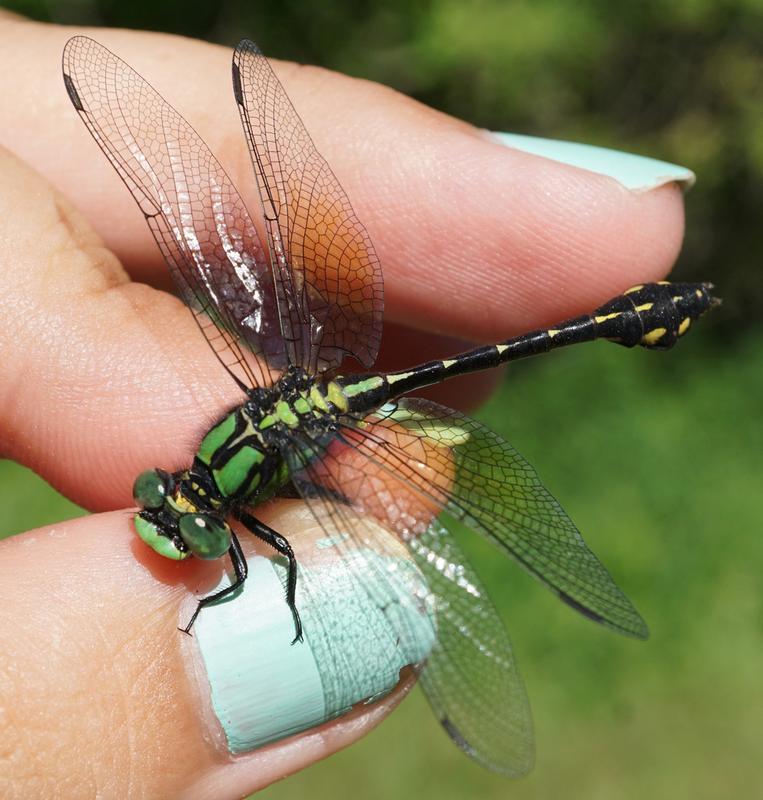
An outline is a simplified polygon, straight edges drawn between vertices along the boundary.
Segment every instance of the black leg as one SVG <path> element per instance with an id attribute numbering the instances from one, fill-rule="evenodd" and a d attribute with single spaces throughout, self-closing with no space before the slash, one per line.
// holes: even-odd
<path id="1" fill-rule="evenodd" d="M 297 560 L 287 539 L 254 517 L 244 512 L 238 512 L 235 517 L 254 535 L 272 547 L 280 554 L 287 558 L 288 562 L 287 590 L 286 599 L 293 616 L 295 628 L 295 637 L 291 644 L 304 640 L 301 621 L 296 605 Z"/>
<path id="2" fill-rule="evenodd" d="M 248 574 L 248 566 L 239 542 L 234 533 L 232 534 L 231 545 L 228 552 L 230 558 L 235 572 L 235 581 L 230 585 L 213 594 L 203 598 L 199 601 L 196 609 L 185 628 L 178 628 L 183 632 L 190 635 L 190 631 L 200 612 L 205 606 L 209 605 L 234 592 L 242 586 L 246 579 Z"/>

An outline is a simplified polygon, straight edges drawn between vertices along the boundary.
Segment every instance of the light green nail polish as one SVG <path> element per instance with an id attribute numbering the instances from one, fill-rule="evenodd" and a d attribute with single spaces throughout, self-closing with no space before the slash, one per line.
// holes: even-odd
<path id="1" fill-rule="evenodd" d="M 249 575 L 242 592 L 233 599 L 204 609 L 193 629 L 208 679 L 212 705 L 233 754 L 242 753 L 318 725 L 350 710 L 356 703 L 381 697 L 397 686 L 401 668 L 424 661 L 436 638 L 430 595 L 420 571 L 407 557 L 364 550 L 324 557 L 335 545 L 329 541 L 313 545 L 323 553 L 319 568 L 311 568 L 308 560 L 300 559 L 297 601 L 304 628 L 304 641 L 291 644 L 295 625 L 285 600 L 286 567 L 263 557 L 249 557 Z"/>
<path id="2" fill-rule="evenodd" d="M 667 183 L 676 182 L 686 191 L 695 183 L 695 174 L 690 170 L 682 166 L 640 155 L 579 143 L 541 138 L 509 133 L 496 133 L 489 134 L 507 146 L 584 169 L 612 177 L 628 189 L 636 191 L 644 191 L 656 188 Z"/>

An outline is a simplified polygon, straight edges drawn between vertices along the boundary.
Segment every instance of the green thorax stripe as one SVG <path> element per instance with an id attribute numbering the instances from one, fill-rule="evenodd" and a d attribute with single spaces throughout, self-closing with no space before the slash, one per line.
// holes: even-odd
<path id="1" fill-rule="evenodd" d="M 221 494 L 225 497 L 252 493 L 258 486 L 261 479 L 257 469 L 265 459 L 250 419 L 240 408 L 229 414 L 209 431 L 202 441 L 196 457 L 208 467 Z"/>
<path id="2" fill-rule="evenodd" d="M 200 444 L 197 456 L 205 465 L 210 465 L 214 457 L 226 444 L 236 431 L 236 414 L 235 412 L 228 415 L 209 431 Z"/>
<path id="3" fill-rule="evenodd" d="M 260 474 L 257 468 L 265 460 L 262 452 L 251 446 L 243 446 L 231 455 L 224 463 L 212 471 L 215 482 L 221 492 L 224 496 L 229 497 L 240 494 L 249 494 L 256 490 L 260 481 Z"/>

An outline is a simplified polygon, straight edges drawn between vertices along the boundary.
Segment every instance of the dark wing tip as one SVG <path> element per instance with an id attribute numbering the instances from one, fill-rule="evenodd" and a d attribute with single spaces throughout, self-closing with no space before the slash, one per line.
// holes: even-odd
<path id="1" fill-rule="evenodd" d="M 467 754 L 472 757 L 476 756 L 475 750 L 469 743 L 454 723 L 446 716 L 445 716 L 440 719 L 441 725 L 453 742 L 462 750 Z"/>
<path id="2" fill-rule="evenodd" d="M 643 640 L 649 638 L 649 632 L 647 624 L 634 608 L 630 608 L 629 624 L 615 624 L 611 619 L 600 614 L 572 597 L 561 589 L 557 589 L 556 594 L 563 602 L 586 618 L 624 635 Z"/>
<path id="3" fill-rule="evenodd" d="M 239 65 L 235 59 L 232 65 L 232 77 L 234 96 L 236 103 L 240 106 L 244 107 L 245 105 Z"/>
<path id="4" fill-rule="evenodd" d="M 85 112 L 84 106 L 80 98 L 72 79 L 68 73 L 64 71 L 63 75 L 65 86 L 70 99 L 75 108 L 79 112 Z"/>
<path id="5" fill-rule="evenodd" d="M 98 46 L 94 39 L 81 35 L 76 35 L 67 40 L 62 51 L 62 69 L 65 87 L 68 95 L 77 112 L 84 112 L 85 109 L 71 74 L 76 52 L 82 47 L 93 44 Z"/>
<path id="6" fill-rule="evenodd" d="M 241 78 L 241 64 L 244 54 L 253 54 L 256 56 L 262 56 L 261 50 L 251 39 L 243 38 L 238 43 L 233 51 L 232 62 L 232 78 L 234 95 L 236 103 L 243 108 L 246 108 L 246 101 Z"/>
<path id="7" fill-rule="evenodd" d="M 519 759 L 512 760 L 488 757 L 474 748 L 462 734 L 458 728 L 446 715 L 438 719 L 443 728 L 455 745 L 471 758 L 488 769 L 498 774 L 513 778 L 519 778 L 529 773 L 533 768 L 535 761 L 535 749 L 531 739 L 526 750 Z"/>
<path id="8" fill-rule="evenodd" d="M 262 51 L 254 41 L 248 38 L 242 38 L 235 47 L 233 57 L 235 63 L 240 56 L 240 55 L 246 52 L 252 52 L 258 55 L 262 55 Z"/>

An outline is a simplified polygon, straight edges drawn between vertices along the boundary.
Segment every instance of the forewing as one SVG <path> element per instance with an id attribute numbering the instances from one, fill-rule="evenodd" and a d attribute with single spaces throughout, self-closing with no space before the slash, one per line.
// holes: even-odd
<path id="1" fill-rule="evenodd" d="M 383 303 L 383 285 L 380 265 L 366 231 L 355 215 L 348 198 L 327 163 L 318 151 L 266 58 L 252 41 L 242 40 L 236 48 L 233 59 L 234 92 L 248 142 L 262 202 L 283 326 L 291 361 L 311 373 L 339 365 L 346 356 L 351 356 L 367 367 L 376 360 L 381 334 Z"/>
<path id="2" fill-rule="evenodd" d="M 350 442 L 378 467 L 412 487 L 437 508 L 487 537 L 571 606 L 589 618 L 626 635 L 644 638 L 649 635 L 645 622 L 586 544 L 572 521 L 542 484 L 532 466 L 501 437 L 468 417 L 434 403 L 417 399 L 404 399 L 366 417 L 355 430 L 344 433 Z"/>
<path id="3" fill-rule="evenodd" d="M 528 772 L 533 760 L 532 722 L 526 696 L 507 633 L 487 593 L 448 529 L 434 518 L 435 507 L 421 500 L 408 484 L 383 471 L 341 434 L 328 445 L 302 439 L 302 447 L 291 447 L 287 454 L 294 484 L 343 557 L 346 573 L 342 584 L 353 583 L 353 599 L 372 592 L 384 605 L 392 640 L 389 647 L 411 654 L 408 663 L 420 670 L 421 685 L 440 723 L 458 746 L 488 768 L 511 776 Z M 389 561 L 357 561 L 358 553 L 390 554 L 390 531 L 405 546 L 424 579 L 427 593 L 411 591 L 410 597 L 401 597 L 399 560 L 390 571 L 383 566 Z M 421 653 L 422 629 L 416 612 L 399 613 L 406 606 L 429 608 L 437 632 L 425 663 L 415 663 L 412 656 Z"/>
<path id="4" fill-rule="evenodd" d="M 243 202 L 224 170 L 192 127 L 131 67 L 92 39 L 78 35 L 67 42 L 63 54 L 63 74 L 68 94 L 84 123 L 137 202 L 165 258 L 182 298 L 192 309 L 200 327 L 220 361 L 239 381 L 253 385 L 269 385 L 286 363 L 272 275 L 264 249 Z M 247 348 L 262 358 L 255 359 L 245 352 Z"/>

